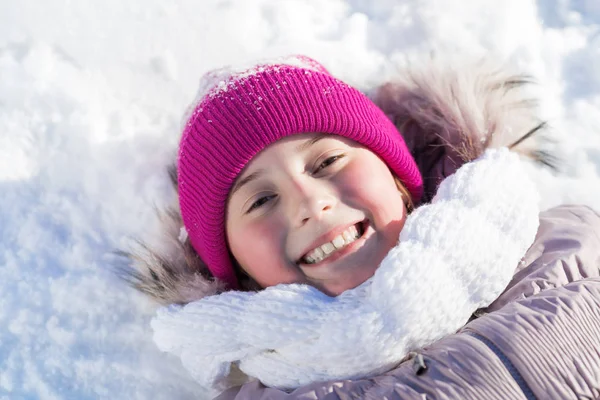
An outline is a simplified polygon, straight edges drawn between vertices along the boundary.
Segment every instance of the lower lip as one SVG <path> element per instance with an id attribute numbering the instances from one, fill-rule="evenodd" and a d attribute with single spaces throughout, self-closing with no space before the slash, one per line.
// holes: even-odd
<path id="1" fill-rule="evenodd" d="M 334 262 L 339 259 L 345 256 L 354 251 L 363 244 L 366 239 L 367 233 L 370 225 L 367 219 L 363 223 L 363 232 L 362 236 L 343 248 L 335 251 L 332 255 L 321 261 L 317 263 L 311 264 L 301 263 L 302 267 L 312 268 L 316 268 Z"/>

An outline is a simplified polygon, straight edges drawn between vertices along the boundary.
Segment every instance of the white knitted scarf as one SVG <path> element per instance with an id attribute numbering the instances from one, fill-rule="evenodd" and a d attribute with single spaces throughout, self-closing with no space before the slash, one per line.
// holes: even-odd
<path id="1" fill-rule="evenodd" d="M 160 349 L 177 355 L 196 381 L 218 393 L 233 385 L 230 374 L 236 369 L 272 388 L 291 389 L 317 381 L 366 377 L 384 372 L 395 366 L 411 351 L 422 347 L 458 330 L 477 309 L 487 306 L 500 295 L 511 279 L 515 269 L 534 239 L 538 225 L 538 194 L 516 154 L 501 149 L 488 151 L 477 160 L 466 164 L 442 182 L 432 203 L 419 207 L 407 219 L 396 246 L 387 255 L 372 278 L 335 298 L 329 297 L 309 286 L 297 284 L 283 284 L 257 292 L 226 292 L 185 305 L 162 308 L 152 322 L 155 342 Z"/>

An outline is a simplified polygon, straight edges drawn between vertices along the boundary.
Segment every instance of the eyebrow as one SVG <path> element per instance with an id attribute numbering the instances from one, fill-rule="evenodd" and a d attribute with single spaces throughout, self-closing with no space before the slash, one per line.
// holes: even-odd
<path id="1" fill-rule="evenodd" d="M 237 190 L 238 190 L 243 186 L 254 180 L 258 179 L 264 172 L 263 168 L 252 173 L 235 183 L 231 191 L 231 196 L 233 196 Z M 299 152 L 303 152 L 316 143 L 327 136 L 322 134 L 316 136 L 310 140 L 306 141 L 303 143 L 297 146 L 296 150 Z"/>
<path id="2" fill-rule="evenodd" d="M 231 196 L 233 196 L 235 192 L 241 188 L 241 187 L 250 182 L 257 179 L 264 173 L 264 169 L 260 169 L 252 173 L 235 183 L 233 187 L 231 192 Z"/>
<path id="3" fill-rule="evenodd" d="M 299 152 L 305 151 L 306 150 L 313 145 L 327 136 L 323 134 L 319 134 L 311 139 L 311 140 L 305 142 L 297 146 L 296 150 Z"/>

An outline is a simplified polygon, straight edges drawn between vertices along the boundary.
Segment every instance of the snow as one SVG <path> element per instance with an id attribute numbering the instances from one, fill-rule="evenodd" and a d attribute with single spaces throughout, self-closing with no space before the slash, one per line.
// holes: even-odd
<path id="1" fill-rule="evenodd" d="M 596 0 L 506 0 L 501 2 L 473 0 L 286 0 L 221 0 L 165 2 L 154 0 L 24 1 L 0 3 L 0 263 L 0 399 L 122 399 L 202 398 L 204 392 L 194 383 L 176 359 L 161 353 L 153 345 L 149 323 L 156 306 L 121 282 L 112 271 L 110 251 L 156 229 L 154 208 L 174 201 L 165 169 L 175 154 L 181 119 L 188 104 L 194 98 L 200 77 L 211 68 L 292 54 L 305 54 L 322 62 L 331 73 L 358 87 L 368 87 L 393 73 L 396 66 L 422 53 L 443 52 L 481 56 L 491 52 L 538 77 L 544 115 L 551 121 L 564 163 L 558 175 L 542 169 L 534 169 L 547 208 L 563 202 L 585 203 L 600 209 L 600 70 L 600 6 Z"/>
<path id="2" fill-rule="evenodd" d="M 314 71 L 322 71 L 323 69 L 319 67 L 311 60 L 303 56 L 293 54 L 261 60 L 251 60 L 210 70 L 201 77 L 194 99 L 191 101 L 182 118 L 182 125 L 189 121 L 193 112 L 203 112 L 203 107 L 197 107 L 205 97 L 212 98 L 221 96 L 241 85 L 251 77 L 263 72 L 269 68 L 279 71 L 281 66 L 289 66 L 300 67 Z M 255 104 L 263 99 L 259 96 Z M 210 119 L 206 122 L 213 123 Z M 310 74 L 309 70 L 304 73 Z M 280 84 L 276 84 L 278 89 Z M 262 107 L 257 107 L 258 111 Z"/>

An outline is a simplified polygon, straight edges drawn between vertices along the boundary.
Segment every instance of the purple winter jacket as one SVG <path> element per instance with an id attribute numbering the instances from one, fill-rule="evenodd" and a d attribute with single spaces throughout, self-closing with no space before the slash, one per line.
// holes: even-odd
<path id="1" fill-rule="evenodd" d="M 322 382 L 305 386 L 288 393 L 253 382 L 224 392 L 217 399 L 270 399 L 503 399 L 600 399 L 600 216 L 591 209 L 581 206 L 562 206 L 541 213 L 538 236 L 515 272 L 513 279 L 500 297 L 460 330 L 423 349 L 385 374 L 367 379 Z"/>
<path id="2" fill-rule="evenodd" d="M 571 399 L 600 399 L 600 217 L 592 210 L 579 206 L 563 206 L 542 213 L 537 238 L 516 271 L 512 282 L 497 300 L 459 331 L 421 350 L 418 355 L 385 374 L 367 379 L 315 383 L 288 393 L 253 382 L 223 393 L 219 399 Z M 396 125 L 415 160 L 424 179 L 424 203 L 432 199 L 440 182 L 463 164 L 480 156 L 489 147 L 506 147 L 541 164 L 553 165 L 553 159 L 535 140 L 547 125 L 539 120 L 533 100 L 526 88 L 531 79 L 500 66 L 478 62 L 470 68 L 432 61 L 417 64 L 370 92 L 372 99 Z M 185 304 L 221 292 L 225 287 L 212 276 L 189 242 L 180 243 L 181 214 L 175 207 L 164 212 L 162 221 L 172 254 L 143 247 L 140 255 L 124 253 L 135 267 L 126 278 L 135 287 L 163 304 Z M 250 281 L 241 285 L 248 290 L 260 289 Z M 171 170 L 171 177 L 176 188 L 176 170 Z"/>

